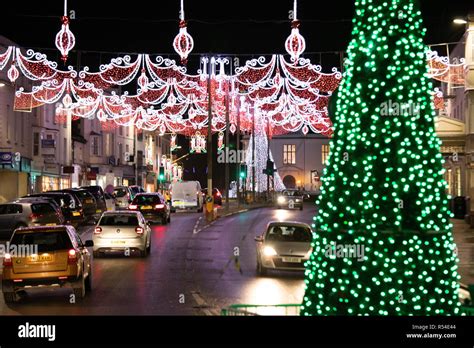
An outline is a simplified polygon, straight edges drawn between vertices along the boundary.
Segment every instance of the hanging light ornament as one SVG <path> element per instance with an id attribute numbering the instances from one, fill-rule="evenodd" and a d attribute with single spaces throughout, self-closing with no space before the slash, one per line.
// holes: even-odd
<path id="1" fill-rule="evenodd" d="M 188 56 L 194 47 L 194 43 L 193 39 L 189 33 L 187 33 L 187 24 L 185 20 L 184 11 L 184 7 L 183 0 L 181 0 L 180 20 L 179 27 L 179 32 L 175 38 L 174 37 L 173 46 L 174 48 L 181 58 L 181 63 L 186 66 Z"/>
<path id="2" fill-rule="evenodd" d="M 306 47 L 305 40 L 299 32 L 299 27 L 300 23 L 297 17 L 297 0 L 294 0 L 293 16 L 292 25 L 292 29 L 291 33 L 285 42 L 285 46 L 286 50 L 291 57 L 292 62 L 296 62 L 299 58 L 299 57 L 304 51 Z"/>
<path id="3" fill-rule="evenodd" d="M 7 73 L 7 75 L 10 81 L 13 83 L 17 80 L 19 76 L 19 72 L 14 61 L 13 60 L 12 64 Z"/>
<path id="4" fill-rule="evenodd" d="M 173 132 L 171 135 L 170 147 L 170 151 L 173 152 L 177 147 L 176 141 L 177 137 L 177 134 Z"/>
<path id="5" fill-rule="evenodd" d="M 224 134 L 222 131 L 218 133 L 218 144 L 217 142 L 218 151 L 220 151 L 224 149 Z"/>
<path id="6" fill-rule="evenodd" d="M 64 13 L 61 18 L 62 26 L 60 31 L 56 34 L 55 42 L 56 46 L 61 53 L 63 62 L 66 63 L 70 49 L 71 51 L 75 45 L 75 38 L 74 34 L 70 31 L 69 26 L 69 22 L 70 20 L 67 14 L 67 0 L 64 0 Z"/>
<path id="7" fill-rule="evenodd" d="M 146 77 L 145 69 L 142 69 L 142 71 L 140 76 L 138 79 L 138 84 L 142 91 L 146 92 L 148 90 L 149 80 L 147 76 Z"/>

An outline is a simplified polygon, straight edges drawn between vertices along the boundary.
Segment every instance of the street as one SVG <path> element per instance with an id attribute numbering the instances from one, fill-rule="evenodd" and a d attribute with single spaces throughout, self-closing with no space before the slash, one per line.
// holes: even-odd
<path id="1" fill-rule="evenodd" d="M 70 289 L 35 289 L 18 303 L 6 307 L 2 297 L 0 304 L 0 314 L 5 315 L 160 315 L 219 315 L 221 308 L 235 303 L 244 304 L 268 304 L 301 303 L 303 294 L 303 273 L 273 272 L 265 277 L 258 277 L 255 271 L 256 265 L 255 236 L 263 231 L 270 220 L 294 220 L 310 223 L 316 211 L 313 203 L 307 203 L 304 210 L 280 210 L 273 208 L 257 209 L 219 219 L 212 225 L 194 234 L 193 228 L 201 214 L 193 213 L 177 213 L 172 215 L 171 223 L 165 226 L 152 225 L 152 253 L 146 260 L 134 254 L 129 257 L 118 254 L 108 255 L 103 258 L 93 260 L 93 290 L 84 300 L 70 303 Z M 83 242 L 91 237 L 93 225 L 79 228 Z M 237 264 L 233 255 L 240 255 Z"/>

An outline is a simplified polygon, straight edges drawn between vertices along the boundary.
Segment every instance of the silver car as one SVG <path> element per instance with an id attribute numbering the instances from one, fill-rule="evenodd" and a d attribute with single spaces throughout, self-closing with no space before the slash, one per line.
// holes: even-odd
<path id="1" fill-rule="evenodd" d="M 145 257 L 151 252 L 151 229 L 141 213 L 136 211 L 116 211 L 114 212 L 107 212 L 103 213 L 95 228 L 93 238 L 94 245 L 93 250 L 94 257 L 100 257 L 105 251 L 131 251 L 135 250 L 139 251 L 141 257 Z"/>
<path id="2" fill-rule="evenodd" d="M 311 244 L 313 236 L 310 226 L 304 223 L 298 222 L 278 222 L 274 221 L 269 223 L 265 232 L 261 235 L 256 237 L 257 247 L 257 274 L 264 275 L 271 269 L 276 270 L 301 271 L 305 269 L 304 263 L 309 259 L 312 249 Z"/>

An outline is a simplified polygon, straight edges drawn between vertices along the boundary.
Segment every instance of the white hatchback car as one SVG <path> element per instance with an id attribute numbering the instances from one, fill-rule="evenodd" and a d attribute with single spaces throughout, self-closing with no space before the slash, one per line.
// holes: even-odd
<path id="1" fill-rule="evenodd" d="M 298 222 L 279 222 L 275 221 L 269 223 L 265 232 L 261 235 L 256 237 L 257 247 L 257 274 L 264 275 L 270 270 L 301 271 L 305 269 L 304 263 L 309 259 L 312 249 L 311 245 L 313 236 L 310 226 L 304 223 Z"/>
<path id="2" fill-rule="evenodd" d="M 110 251 L 127 251 L 138 250 L 141 257 L 146 257 L 151 252 L 151 229 L 141 213 L 137 211 L 116 211 L 114 212 L 104 212 L 101 217 L 95 228 L 93 238 L 94 243 L 93 252 L 94 257 L 100 257 L 103 252 Z"/>

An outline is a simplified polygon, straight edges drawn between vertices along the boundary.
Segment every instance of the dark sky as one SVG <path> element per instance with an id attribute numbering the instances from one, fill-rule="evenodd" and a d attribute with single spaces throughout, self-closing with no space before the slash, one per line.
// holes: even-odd
<path id="1" fill-rule="evenodd" d="M 179 6 L 179 0 L 154 1 L 136 0 L 126 2 L 107 0 L 69 0 L 69 8 L 76 10 L 76 19 L 72 23 L 71 27 L 77 38 L 76 48 L 80 50 L 94 50 L 120 52 L 139 52 L 167 54 L 175 55 L 172 48 L 172 41 L 178 30 L 177 26 Z M 188 29 L 195 41 L 194 53 L 284 53 L 284 42 L 290 31 L 288 12 L 292 7 L 293 0 L 240 0 L 236 1 L 198 0 L 185 0 L 185 12 L 189 22 Z M 2 0 L 0 27 L 0 34 L 5 36 L 26 47 L 54 48 L 54 37 L 60 26 L 59 17 L 62 13 L 63 0 L 34 1 L 28 0 Z M 349 40 L 354 6 L 354 0 L 299 0 L 298 15 L 301 21 L 301 33 L 306 38 L 307 46 L 306 52 L 333 51 L 345 50 Z M 465 16 L 468 10 L 474 11 L 474 0 L 421 0 L 424 19 L 428 30 L 427 43 L 453 42 L 459 39 L 464 29 L 451 23 L 454 16 Z"/>

